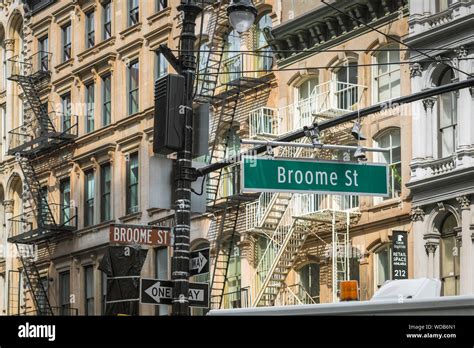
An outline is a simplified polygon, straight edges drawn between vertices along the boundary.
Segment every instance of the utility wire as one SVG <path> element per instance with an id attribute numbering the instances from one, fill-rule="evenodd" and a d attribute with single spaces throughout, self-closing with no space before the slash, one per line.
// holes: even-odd
<path id="1" fill-rule="evenodd" d="M 292 50 L 274 50 L 272 49 L 268 52 L 273 53 L 314 53 L 337 52 L 393 52 L 398 51 L 402 52 L 411 51 L 432 51 L 436 50 L 451 51 L 455 51 L 458 49 L 447 47 L 440 47 L 438 48 L 383 48 L 351 49 L 314 49 Z M 222 50 L 223 53 L 252 53 L 256 54 L 256 50 Z M 206 53 L 215 52 L 212 50 L 202 50 L 198 49 L 193 51 L 195 53 Z M 170 51 L 178 51 L 180 50 L 173 49 Z"/>
<path id="2" fill-rule="evenodd" d="M 428 58 L 432 60 L 435 58 L 425 53 L 421 50 L 413 48 L 409 45 L 394 37 L 385 33 L 371 25 L 364 22 L 355 17 L 350 15 L 331 4 L 328 3 L 324 0 L 322 0 L 322 3 L 331 8 L 353 20 L 355 20 L 359 23 L 380 34 L 410 49 L 415 51 Z M 448 63 L 444 63 L 440 61 L 443 64 L 451 68 L 456 71 L 466 75 L 471 78 L 474 77 L 470 74 Z"/>
<path id="3" fill-rule="evenodd" d="M 332 65 L 330 66 L 320 66 L 308 67 L 286 68 L 267 69 L 257 70 L 242 70 L 222 71 L 211 73 L 200 72 L 199 75 L 219 75 L 247 73 L 262 73 L 269 72 L 292 71 L 308 70 L 327 69 L 334 69 L 342 67 L 341 65 Z M 351 65 L 351 67 L 366 67 L 377 66 L 400 65 L 411 64 L 414 62 L 408 61 L 400 61 L 398 62 L 377 63 L 357 64 Z M 424 60 L 427 62 L 442 62 L 450 59 L 444 58 L 439 59 Z M 473 58 L 467 57 L 459 60 L 474 60 L 474 56 Z"/>

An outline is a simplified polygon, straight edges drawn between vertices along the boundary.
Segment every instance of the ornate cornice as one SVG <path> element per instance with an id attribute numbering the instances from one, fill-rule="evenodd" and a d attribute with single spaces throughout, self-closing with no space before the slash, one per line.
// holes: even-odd
<path id="1" fill-rule="evenodd" d="M 14 200 L 5 200 L 3 201 L 4 209 L 5 213 L 13 213 L 14 211 Z"/>
<path id="2" fill-rule="evenodd" d="M 424 99 L 422 102 L 425 109 L 425 111 L 432 110 L 434 106 L 435 102 L 435 99 L 433 98 L 426 98 L 428 99 Z"/>
<path id="3" fill-rule="evenodd" d="M 423 69 L 420 63 L 411 63 L 409 67 L 410 73 L 410 77 L 412 78 L 417 77 L 421 77 L 422 75 Z"/>
<path id="4" fill-rule="evenodd" d="M 434 241 L 429 241 L 425 243 L 425 250 L 428 255 L 431 253 L 433 254 L 435 253 L 437 248 L 439 244 L 440 243 L 432 242 Z"/>
<path id="5" fill-rule="evenodd" d="M 458 202 L 460 210 L 469 210 L 470 208 L 470 195 L 465 195 L 457 197 L 456 196 L 456 201 Z"/>

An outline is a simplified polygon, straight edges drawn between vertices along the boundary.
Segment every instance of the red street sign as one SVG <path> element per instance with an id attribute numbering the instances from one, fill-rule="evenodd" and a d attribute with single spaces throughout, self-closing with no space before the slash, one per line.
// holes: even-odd
<path id="1" fill-rule="evenodd" d="M 132 225 L 110 224 L 110 243 L 125 244 L 129 245 L 132 244 L 136 244 L 158 246 L 170 246 L 171 240 L 171 233 L 170 228 L 144 225 Z"/>

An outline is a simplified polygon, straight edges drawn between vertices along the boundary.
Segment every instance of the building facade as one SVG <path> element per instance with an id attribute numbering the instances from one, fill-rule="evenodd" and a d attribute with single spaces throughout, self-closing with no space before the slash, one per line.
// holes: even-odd
<path id="1" fill-rule="evenodd" d="M 472 88 L 444 94 L 418 102 L 413 107 L 413 158 L 411 164 L 411 177 L 408 186 L 412 193 L 413 207 L 412 216 L 413 220 L 415 277 L 430 277 L 440 279 L 443 285 L 442 290 L 443 295 L 471 294 L 474 290 L 474 258 L 472 225 L 474 209 L 472 201 L 473 185 L 472 181 L 474 136 L 472 123 L 473 93 Z M 413 62 L 411 70 L 412 88 L 414 93 L 428 88 L 466 79 L 473 73 L 473 1 L 431 1 L 429 2 L 411 2 L 410 7 L 409 34 L 407 41 L 412 47 L 427 48 L 435 48 L 427 52 L 412 51 L 410 58 Z"/>

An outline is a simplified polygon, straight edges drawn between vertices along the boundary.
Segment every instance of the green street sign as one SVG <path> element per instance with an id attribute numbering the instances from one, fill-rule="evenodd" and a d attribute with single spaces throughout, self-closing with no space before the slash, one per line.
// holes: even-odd
<path id="1" fill-rule="evenodd" d="M 244 157 L 242 168 L 242 192 L 279 192 L 302 193 L 327 193 L 372 196 L 388 196 L 388 165 L 379 163 L 361 164 L 352 162 L 324 161 L 305 159 L 280 159 Z"/>

